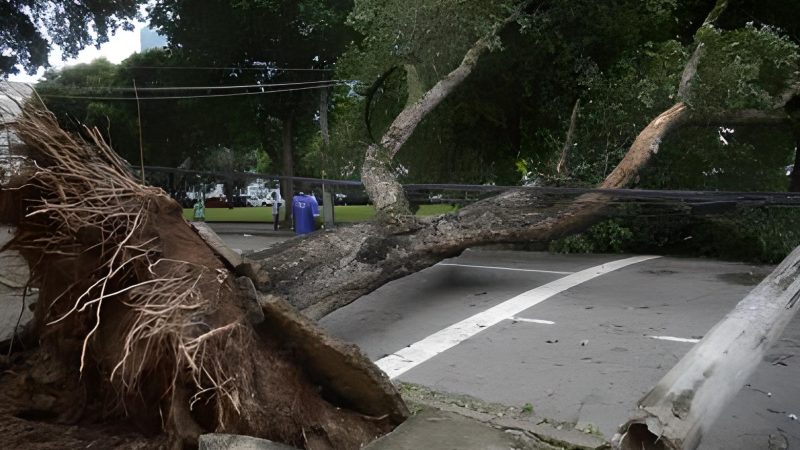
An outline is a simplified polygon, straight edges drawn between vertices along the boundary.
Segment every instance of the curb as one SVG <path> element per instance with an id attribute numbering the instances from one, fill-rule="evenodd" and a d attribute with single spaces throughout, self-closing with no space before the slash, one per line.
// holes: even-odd
<path id="1" fill-rule="evenodd" d="M 477 400 L 465 402 L 448 402 L 408 395 L 404 392 L 402 396 L 412 411 L 422 410 L 431 408 L 453 413 L 478 421 L 503 431 L 522 433 L 543 443 L 558 449 L 569 450 L 607 450 L 611 449 L 610 443 L 601 436 L 585 432 L 572 428 L 567 429 L 564 424 L 557 425 L 545 418 L 537 417 L 514 417 L 473 410 L 460 404 L 483 403 Z M 491 410 L 490 405 L 485 405 L 487 410 Z"/>

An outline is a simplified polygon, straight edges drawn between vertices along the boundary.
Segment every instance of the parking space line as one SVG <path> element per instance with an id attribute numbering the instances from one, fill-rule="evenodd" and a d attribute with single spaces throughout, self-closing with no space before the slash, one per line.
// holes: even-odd
<path id="1" fill-rule="evenodd" d="M 556 322 L 546 320 L 536 319 L 530 319 L 518 317 L 510 317 L 512 318 L 508 318 L 508 320 L 516 321 L 533 323 L 540 324 L 554 325 L 555 323 Z"/>
<path id="2" fill-rule="evenodd" d="M 678 342 L 687 343 L 696 343 L 700 342 L 700 339 L 688 338 L 684 338 L 668 336 L 658 336 L 648 335 L 647 337 L 649 338 L 662 340 Z"/>
<path id="3" fill-rule="evenodd" d="M 631 265 L 656 258 L 659 256 L 636 256 L 606 263 L 568 275 L 518 295 L 506 301 L 430 335 L 425 338 L 379 360 L 375 364 L 393 379 L 418 365 L 451 348 L 489 327 L 496 324 L 546 300 L 566 290 L 605 274 Z"/>
<path id="4" fill-rule="evenodd" d="M 524 272 L 532 272 L 554 274 L 560 274 L 564 275 L 573 274 L 574 272 L 555 271 L 534 269 L 527 269 L 515 268 L 492 266 L 474 265 L 451 263 L 439 263 L 438 266 L 452 266 L 470 268 L 488 269 L 495 270 L 519 271 Z"/>

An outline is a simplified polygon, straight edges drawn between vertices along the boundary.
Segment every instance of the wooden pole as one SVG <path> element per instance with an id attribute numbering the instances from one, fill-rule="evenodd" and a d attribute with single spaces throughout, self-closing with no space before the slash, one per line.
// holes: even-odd
<path id="1" fill-rule="evenodd" d="M 732 401 L 762 360 L 766 352 L 779 337 L 800 306 L 800 247 L 797 247 L 777 268 L 754 289 L 721 321 L 716 324 L 703 339 L 690 350 L 639 403 L 640 413 L 622 427 L 612 441 L 614 448 L 624 450 L 694 450 L 725 406 Z"/>

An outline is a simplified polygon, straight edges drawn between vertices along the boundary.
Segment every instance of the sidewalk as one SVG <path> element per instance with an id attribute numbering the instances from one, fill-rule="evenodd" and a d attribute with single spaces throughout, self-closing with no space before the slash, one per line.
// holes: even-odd
<path id="1" fill-rule="evenodd" d="M 450 412 L 433 409 L 428 409 L 413 416 L 389 434 L 366 446 L 364 450 L 469 450 L 507 450 L 511 449 L 526 450 L 549 450 L 557 448 L 537 441 L 533 438 L 526 436 L 524 432 L 514 430 L 502 431 L 472 419 Z"/>
<path id="2" fill-rule="evenodd" d="M 551 436 L 548 431 L 541 432 L 547 428 L 523 422 L 509 421 L 504 425 L 486 422 L 454 412 L 442 410 L 432 407 L 427 407 L 412 416 L 390 433 L 367 445 L 363 450 L 608 450 L 608 446 L 600 440 L 580 433 L 570 432 L 566 434 Z M 263 439 L 246 436 L 210 433 L 200 437 L 199 450 L 291 450 L 295 448 L 286 445 Z M 528 429 L 532 426 L 540 431 Z"/>
<path id="3" fill-rule="evenodd" d="M 423 386 L 401 383 L 399 387 L 406 403 L 415 414 L 386 436 L 368 445 L 364 450 L 410 450 L 414 449 L 451 450 L 515 449 L 520 450 L 604 450 L 610 448 L 605 440 L 599 436 L 575 429 L 573 424 L 562 424 L 507 405 L 490 404 L 471 397 L 433 391 Z"/>

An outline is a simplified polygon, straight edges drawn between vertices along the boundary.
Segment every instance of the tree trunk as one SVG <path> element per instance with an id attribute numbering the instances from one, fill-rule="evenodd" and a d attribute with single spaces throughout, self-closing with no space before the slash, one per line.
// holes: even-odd
<path id="1" fill-rule="evenodd" d="M 561 199 L 541 196 L 523 187 L 467 206 L 455 213 L 432 218 L 410 219 L 400 224 L 388 225 L 379 221 L 339 228 L 333 232 L 317 233 L 299 240 L 288 241 L 251 257 L 258 259 L 263 277 L 270 279 L 270 283 L 258 287 L 282 296 L 309 317 L 317 319 L 351 302 L 390 281 L 426 268 L 445 258 L 456 256 L 467 247 L 508 242 L 544 242 L 581 231 L 600 220 L 611 196 L 596 193 L 583 195 L 565 206 Z M 636 179 L 638 173 L 658 150 L 661 142 L 687 115 L 687 107 L 679 102 L 652 121 L 639 135 L 626 156 L 599 187 L 604 188 L 623 188 Z"/>
<path id="2" fill-rule="evenodd" d="M 799 308 L 800 288 L 800 247 L 798 247 L 765 279 L 677 363 L 639 403 L 641 415 L 622 427 L 622 435 L 615 437 L 615 445 L 622 450 L 694 450 L 710 427 L 756 369 L 771 346 L 780 336 Z"/>
<path id="3" fill-rule="evenodd" d="M 282 173 L 284 177 L 290 177 L 294 176 L 293 145 L 293 117 L 290 115 L 282 121 Z M 285 219 L 285 223 L 292 224 L 292 199 L 294 196 L 294 181 L 289 178 L 284 178 L 281 182 L 281 195 L 284 201 Z"/>

